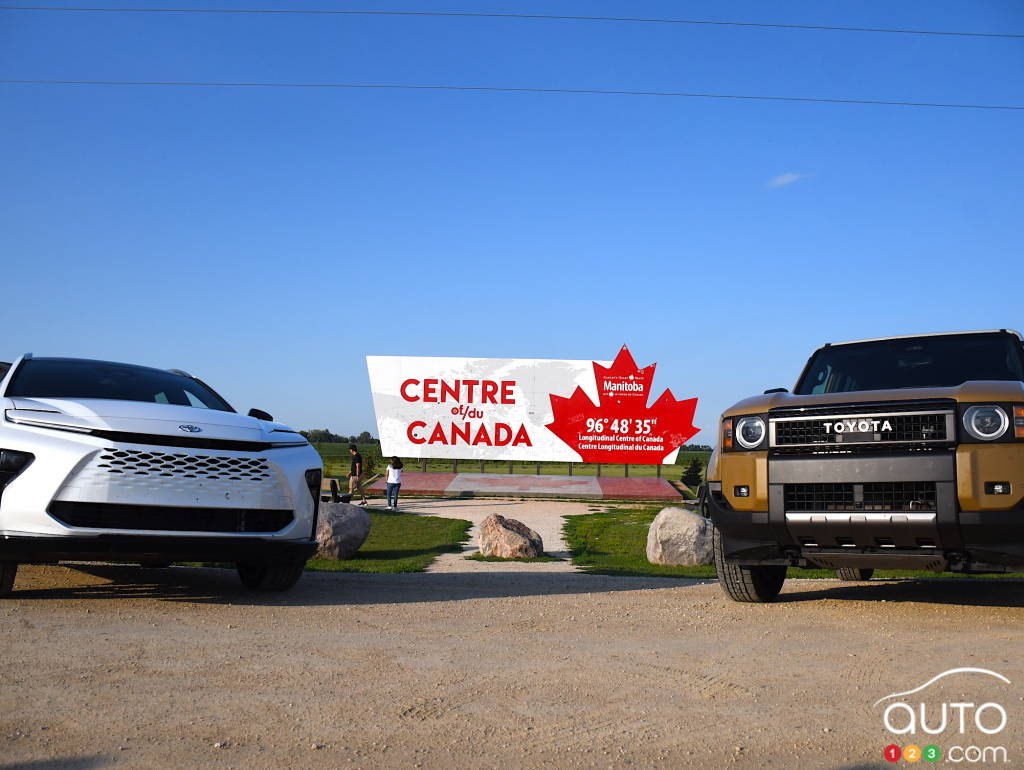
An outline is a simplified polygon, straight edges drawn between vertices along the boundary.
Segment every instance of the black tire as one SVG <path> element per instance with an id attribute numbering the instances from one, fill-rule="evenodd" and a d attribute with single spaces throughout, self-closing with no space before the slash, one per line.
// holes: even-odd
<path id="1" fill-rule="evenodd" d="M 874 568 L 841 568 L 835 570 L 837 577 L 843 581 L 865 581 L 870 580 L 874 573 Z"/>
<path id="2" fill-rule="evenodd" d="M 18 566 L 18 562 L 0 561 L 0 597 L 8 595 L 13 591 Z"/>
<path id="3" fill-rule="evenodd" d="M 738 602 L 764 603 L 773 601 L 778 595 L 786 578 L 786 567 L 777 565 L 747 566 L 726 563 L 723 550 L 722 537 L 715 527 L 713 539 L 715 565 L 720 586 L 729 598 Z"/>
<path id="4" fill-rule="evenodd" d="M 294 587 L 300 579 L 305 567 L 305 561 L 297 562 L 269 563 L 238 563 L 237 568 L 241 581 L 246 588 L 252 590 L 279 591 L 287 591 Z"/>

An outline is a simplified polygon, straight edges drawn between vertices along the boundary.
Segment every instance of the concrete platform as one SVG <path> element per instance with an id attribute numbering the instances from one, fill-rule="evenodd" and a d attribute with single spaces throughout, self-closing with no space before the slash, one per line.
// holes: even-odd
<path id="1" fill-rule="evenodd" d="M 646 477 L 612 477 L 475 473 L 444 473 L 403 471 L 401 495 L 433 495 L 449 497 L 564 497 L 568 498 L 676 501 L 683 497 L 666 479 Z M 374 493 L 384 494 L 384 480 L 378 480 L 368 488 Z"/>

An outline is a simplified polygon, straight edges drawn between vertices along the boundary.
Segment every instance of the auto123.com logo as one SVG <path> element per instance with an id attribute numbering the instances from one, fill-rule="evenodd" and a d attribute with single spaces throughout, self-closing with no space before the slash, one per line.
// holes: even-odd
<path id="1" fill-rule="evenodd" d="M 883 726 L 889 734 L 898 738 L 883 749 L 883 756 L 889 763 L 916 762 L 978 765 L 991 764 L 1002 765 L 1011 763 L 1010 750 L 999 740 L 1009 721 L 1008 712 L 998 700 L 1000 693 L 1011 681 L 1001 674 L 984 668 L 955 668 L 941 673 L 914 689 L 890 694 L 876 701 L 872 707 L 879 710 Z"/>

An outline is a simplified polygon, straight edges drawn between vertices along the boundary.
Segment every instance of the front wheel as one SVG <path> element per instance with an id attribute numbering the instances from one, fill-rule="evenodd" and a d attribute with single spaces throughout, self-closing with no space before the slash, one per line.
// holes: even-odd
<path id="1" fill-rule="evenodd" d="M 764 603 L 773 601 L 779 594 L 786 577 L 786 566 L 770 565 L 746 566 L 727 563 L 725 559 L 721 533 L 715 527 L 713 538 L 713 545 L 715 565 L 720 586 L 729 598 L 738 602 L 747 602 Z"/>
<path id="2" fill-rule="evenodd" d="M 295 561 L 280 563 L 238 563 L 237 568 L 241 581 L 246 588 L 251 590 L 286 591 L 294 587 L 300 578 L 305 567 L 305 561 Z"/>
<path id="3" fill-rule="evenodd" d="M 870 580 L 874 573 L 874 568 L 841 568 L 835 570 L 839 580 L 846 581 L 865 581 Z"/>
<path id="4" fill-rule="evenodd" d="M 10 594 L 13 590 L 18 566 L 18 562 L 0 561 L 0 597 Z"/>

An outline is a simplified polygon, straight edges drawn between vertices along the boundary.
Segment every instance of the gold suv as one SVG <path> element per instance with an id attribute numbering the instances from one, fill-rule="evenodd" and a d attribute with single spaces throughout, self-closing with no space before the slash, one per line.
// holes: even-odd
<path id="1" fill-rule="evenodd" d="M 715 524 L 715 560 L 721 586 L 734 601 L 771 602 L 780 592 L 789 565 L 835 569 L 841 579 L 868 580 L 876 568 L 969 572 L 1006 572 L 1024 568 L 1024 343 L 1019 333 L 1004 329 L 826 344 L 811 356 L 792 393 L 780 388 L 742 401 L 726 410 L 701 497 L 703 511 Z"/>

